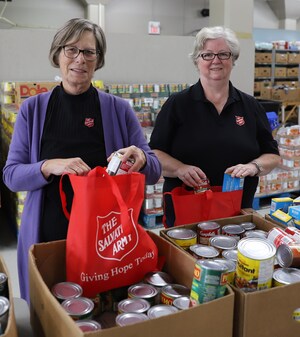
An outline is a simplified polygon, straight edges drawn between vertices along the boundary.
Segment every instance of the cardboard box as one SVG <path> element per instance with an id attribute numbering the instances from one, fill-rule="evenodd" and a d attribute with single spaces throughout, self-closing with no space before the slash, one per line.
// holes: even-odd
<path id="1" fill-rule="evenodd" d="M 299 64 L 300 62 L 300 53 L 296 53 L 290 52 L 288 54 L 288 63 L 293 64 Z"/>
<path id="2" fill-rule="evenodd" d="M 197 337 L 201 334 L 206 337 L 232 337 L 234 302 L 234 295 L 230 287 L 227 288 L 227 294 L 219 299 L 167 316 L 124 327 L 115 327 L 91 333 L 83 333 L 66 313 L 59 303 L 52 295 L 49 289 L 57 282 L 65 280 L 65 240 L 39 244 L 31 247 L 29 254 L 29 264 L 31 299 L 31 323 L 36 336 L 56 337 L 63 336 L 82 337 L 86 336 L 115 337 Z M 151 232 L 148 232 L 156 243 L 160 255 L 166 257 L 165 270 L 173 276 L 174 280 L 178 283 L 191 287 L 194 269 L 194 259 L 178 249 L 167 241 Z"/>
<path id="3" fill-rule="evenodd" d="M 10 306 L 7 326 L 4 333 L 0 336 L 4 337 L 18 337 L 14 309 L 14 305 L 13 300 L 12 289 L 10 279 L 7 268 L 4 261 L 0 255 L 0 272 L 5 273 L 8 277 L 8 287 Z"/>
<path id="4" fill-rule="evenodd" d="M 235 295 L 234 323 L 233 332 L 233 337 L 252 337 L 256 336 L 263 337 L 269 337 L 282 336 L 295 337 L 300 336 L 300 314 L 294 311 L 300 308 L 300 283 L 297 283 L 289 285 L 272 288 L 266 290 L 246 293 L 232 285 Z M 237 224 L 243 222 L 254 222 L 258 228 L 267 231 L 274 227 L 284 227 L 266 219 L 256 213 L 238 216 L 229 218 L 215 219 L 222 226 L 229 224 Z M 166 236 L 167 229 L 160 231 L 161 235 L 172 242 L 174 242 Z M 186 228 L 195 229 L 197 224 L 181 226 Z M 298 321 L 293 319 L 293 315 L 298 318 Z M 173 244 L 182 250 L 179 246 L 174 243 Z"/>

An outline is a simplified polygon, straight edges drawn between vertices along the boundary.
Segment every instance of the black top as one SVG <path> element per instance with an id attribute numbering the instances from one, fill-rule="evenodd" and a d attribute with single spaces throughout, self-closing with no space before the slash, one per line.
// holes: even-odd
<path id="1" fill-rule="evenodd" d="M 174 94 L 166 101 L 158 115 L 149 145 L 153 149 L 157 149 L 165 152 L 186 164 L 197 166 L 202 169 L 209 179 L 212 186 L 221 186 L 223 182 L 223 174 L 228 167 L 238 164 L 245 164 L 265 153 L 279 154 L 277 144 L 273 138 L 268 120 L 264 109 L 253 97 L 234 88 L 230 82 L 229 98 L 220 115 L 212 103 L 206 99 L 201 83 L 199 81 L 194 85 L 181 92 Z M 247 177 L 245 180 L 242 207 L 251 207 L 258 182 L 258 177 Z M 174 187 L 183 185 L 179 178 L 171 178 L 165 177 L 164 191 L 171 191 Z"/>
<path id="2" fill-rule="evenodd" d="M 41 159 L 66 158 L 79 157 L 92 168 L 96 166 L 107 166 L 106 153 L 105 148 L 100 106 L 98 94 L 95 88 L 91 86 L 86 93 L 78 95 L 70 95 L 65 92 L 62 86 L 57 86 L 53 91 L 48 104 L 46 116 L 41 143 Z M 52 241 L 66 238 L 68 225 L 68 221 L 63 214 L 59 192 L 59 186 L 60 176 L 52 176 L 52 181 L 44 189 L 44 204 L 41 223 L 41 241 Z M 72 199 L 72 189 L 68 179 L 66 178 L 63 185 L 67 196 L 69 206 Z"/>

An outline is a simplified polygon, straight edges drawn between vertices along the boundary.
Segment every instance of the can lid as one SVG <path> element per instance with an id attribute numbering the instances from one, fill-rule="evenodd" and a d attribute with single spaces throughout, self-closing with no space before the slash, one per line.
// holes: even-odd
<path id="1" fill-rule="evenodd" d="M 236 270 L 236 263 L 234 261 L 226 259 L 227 258 L 219 258 L 212 260 L 220 263 L 225 265 L 223 266 L 226 266 L 228 270 L 226 271 L 231 272 L 232 272 Z"/>
<path id="2" fill-rule="evenodd" d="M 6 274 L 2 272 L 0 274 L 0 284 L 1 284 L 7 281 L 8 278 Z"/>
<path id="3" fill-rule="evenodd" d="M 222 251 L 222 256 L 226 259 L 231 260 L 235 262 L 237 262 L 237 249 L 230 249 Z"/>
<path id="4" fill-rule="evenodd" d="M 190 289 L 187 287 L 183 285 L 179 284 L 171 284 L 164 286 L 162 289 L 162 293 L 169 295 L 174 298 L 184 296 L 189 296 L 190 292 Z"/>
<path id="5" fill-rule="evenodd" d="M 274 280 L 275 280 L 283 284 L 290 284 L 298 282 L 300 282 L 300 270 L 296 268 L 279 268 L 274 271 L 273 276 Z"/>
<path id="6" fill-rule="evenodd" d="M 116 324 L 119 326 L 125 326 L 133 324 L 144 321 L 149 319 L 149 318 L 146 314 L 140 313 L 122 313 L 116 316 Z"/>
<path id="7" fill-rule="evenodd" d="M 73 315 L 79 316 L 88 314 L 92 312 L 94 308 L 94 304 L 93 301 L 88 298 L 82 297 L 76 297 L 78 298 L 73 298 L 65 300 L 61 304 L 68 314 L 72 316 Z"/>
<path id="8" fill-rule="evenodd" d="M 81 296 L 83 291 L 81 286 L 79 284 L 71 282 L 59 282 L 54 285 L 51 290 L 52 294 L 58 299 L 65 300 L 65 299 L 74 298 Z"/>
<path id="9" fill-rule="evenodd" d="M 158 292 L 156 288 L 153 286 L 149 284 L 140 283 L 130 286 L 128 289 L 128 294 L 133 297 L 142 298 L 150 298 L 156 296 Z"/>
<path id="10" fill-rule="evenodd" d="M 276 252 L 276 248 L 273 243 L 272 243 L 266 239 L 260 238 L 242 238 L 238 243 L 238 244 L 237 248 L 240 253 L 249 258 L 257 260 L 265 260 L 275 256 Z"/>
<path id="11" fill-rule="evenodd" d="M 188 296 L 182 296 L 180 297 L 179 297 L 175 299 L 174 300 L 172 304 L 177 308 L 181 310 L 188 309 L 190 306 L 190 297 Z"/>
<path id="12" fill-rule="evenodd" d="M 210 258 L 216 257 L 219 255 L 219 251 L 214 247 L 200 244 L 196 244 L 189 247 L 190 250 L 199 257 Z"/>
<path id="13" fill-rule="evenodd" d="M 144 279 L 144 281 L 154 286 L 158 287 L 162 287 L 173 282 L 173 279 L 170 274 L 167 273 L 162 271 L 156 271 L 158 272 L 153 272 L 147 273 Z"/>
<path id="14" fill-rule="evenodd" d="M 201 230 L 210 230 L 219 228 L 220 226 L 217 222 L 211 221 L 207 221 L 205 222 L 201 222 L 197 224 L 197 228 Z"/>
<path id="15" fill-rule="evenodd" d="M 256 224 L 252 222 L 244 222 L 239 225 L 244 228 L 246 231 L 255 229 L 256 228 Z"/>
<path id="16" fill-rule="evenodd" d="M 237 246 L 237 242 L 236 238 L 225 235 L 217 235 L 210 238 L 209 239 L 209 243 L 210 245 L 220 249 L 235 249 Z"/>
<path id="17" fill-rule="evenodd" d="M 268 234 L 269 233 L 263 230 L 255 229 L 254 230 L 250 230 L 246 231 L 245 235 L 246 237 L 259 238 L 267 238 Z"/>
<path id="18" fill-rule="evenodd" d="M 102 329 L 101 324 L 99 322 L 92 320 L 78 320 L 74 322 L 78 325 L 78 327 L 84 332 L 97 331 Z"/>
<path id="19" fill-rule="evenodd" d="M 194 230 L 185 228 L 178 228 L 176 229 L 172 229 L 167 231 L 167 235 L 171 238 L 178 239 L 189 239 L 197 237 L 197 233 Z"/>
<path id="20" fill-rule="evenodd" d="M 216 259 L 212 260 L 197 260 L 196 264 L 201 265 L 201 267 L 205 269 L 216 270 L 223 272 L 229 271 L 228 270 L 228 266 L 221 262 Z"/>
<path id="21" fill-rule="evenodd" d="M 118 304 L 118 311 L 121 312 L 128 312 L 143 313 L 147 311 L 150 307 L 150 303 L 147 300 L 139 298 L 126 298 L 128 299 L 121 300 Z"/>
<path id="22" fill-rule="evenodd" d="M 9 300 L 5 297 L 4 296 L 0 296 L 0 317 L 7 313 L 9 309 L 10 305 L 10 304 Z"/>
<path id="23" fill-rule="evenodd" d="M 292 265 L 293 261 L 293 255 L 290 246 L 286 244 L 283 244 L 279 245 L 276 252 L 276 256 L 278 263 L 281 267 L 289 267 Z"/>
<path id="24" fill-rule="evenodd" d="M 222 227 L 222 231 L 225 233 L 233 235 L 240 235 L 244 233 L 245 231 L 245 229 L 241 226 L 237 224 L 227 224 Z"/>
<path id="25" fill-rule="evenodd" d="M 165 304 L 160 304 L 152 306 L 150 309 L 149 309 L 147 314 L 149 318 L 156 318 L 168 315 L 179 311 L 179 309 L 174 306 Z"/>

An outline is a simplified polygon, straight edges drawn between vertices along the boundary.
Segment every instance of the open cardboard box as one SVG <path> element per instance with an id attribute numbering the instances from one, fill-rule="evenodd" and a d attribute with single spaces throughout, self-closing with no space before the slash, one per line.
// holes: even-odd
<path id="1" fill-rule="evenodd" d="M 226 295 L 210 302 L 170 315 L 124 327 L 114 327 L 97 332 L 83 333 L 67 314 L 49 290 L 56 283 L 65 280 L 65 240 L 48 243 L 44 243 L 33 245 L 30 250 L 29 255 L 30 288 L 31 306 L 31 324 L 37 337 L 55 337 L 64 336 L 81 337 L 85 336 L 116 337 L 197 337 L 201 335 L 207 337 L 232 337 L 234 302 L 234 294 L 230 287 L 227 287 Z M 176 283 L 180 283 L 190 288 L 192 282 L 195 262 L 193 258 L 175 247 L 170 242 L 151 232 L 148 232 L 155 242 L 159 251 L 159 255 L 164 256 L 166 260 L 164 270 L 172 275 Z"/>
<path id="2" fill-rule="evenodd" d="M 235 294 L 234 323 L 233 332 L 233 337 L 296 337 L 300 336 L 300 282 L 295 284 L 287 285 L 256 292 L 246 293 L 232 285 Z M 214 220 L 222 226 L 230 223 L 235 224 L 252 221 L 256 224 L 256 228 L 267 231 L 279 225 L 267 220 L 257 213 L 255 213 L 244 215 L 240 215 L 235 217 L 219 219 Z M 160 231 L 161 236 L 166 238 L 183 251 L 174 241 L 167 236 L 167 229 Z M 180 227 L 188 228 L 196 230 L 197 224 L 186 225 Z M 297 315 L 297 308 L 299 311 Z"/>
<path id="3" fill-rule="evenodd" d="M 10 279 L 7 268 L 4 261 L 2 257 L 0 255 L 0 272 L 5 273 L 8 277 L 8 289 L 9 295 L 10 307 L 8 317 L 8 321 L 7 326 L 4 332 L 5 333 L 0 336 L 5 337 L 16 337 L 18 336 L 16 323 L 14 311 L 14 305 L 13 300 L 12 289 Z"/>

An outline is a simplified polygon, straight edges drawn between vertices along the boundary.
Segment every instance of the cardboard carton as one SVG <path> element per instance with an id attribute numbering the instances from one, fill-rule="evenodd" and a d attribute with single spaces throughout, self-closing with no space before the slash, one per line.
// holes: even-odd
<path id="1" fill-rule="evenodd" d="M 66 313 L 57 300 L 52 295 L 49 289 L 57 282 L 65 280 L 65 240 L 48 243 L 36 244 L 31 247 L 29 254 L 29 261 L 31 304 L 31 323 L 36 336 L 57 337 L 64 336 L 81 337 L 88 336 L 111 337 L 184 337 L 198 337 L 202 335 L 206 337 L 232 337 L 234 301 L 234 295 L 231 289 L 227 286 L 227 292 L 225 296 L 215 300 L 171 315 L 124 327 L 114 327 L 91 333 L 83 333 Z M 178 249 L 169 242 L 151 232 L 148 232 L 156 243 L 160 255 L 166 257 L 165 270 L 172 275 L 175 281 L 186 286 L 191 287 L 194 269 L 194 259 Z"/>
<path id="2" fill-rule="evenodd" d="M 18 337 L 14 309 L 13 297 L 11 289 L 12 289 L 10 279 L 7 268 L 4 261 L 0 255 L 0 272 L 5 273 L 8 277 L 8 287 L 10 306 L 7 326 L 6 328 L 3 335 L 0 336 L 4 337 Z"/>
<path id="3" fill-rule="evenodd" d="M 235 294 L 234 317 L 233 337 L 252 337 L 256 336 L 263 337 L 277 337 L 275 336 L 295 337 L 300 336 L 300 283 L 297 283 L 289 285 L 281 286 L 265 290 L 248 293 L 244 292 L 238 288 L 231 286 Z M 254 222 L 257 228 L 267 231 L 274 227 L 278 227 L 283 226 L 265 219 L 257 213 L 252 213 L 229 218 L 218 219 L 214 220 L 222 226 L 229 224 L 236 224 L 244 222 Z M 180 226 L 195 229 L 197 224 L 190 224 L 192 225 Z M 166 230 L 162 230 L 160 235 L 167 239 Z M 175 242 L 174 245 L 181 249 Z"/>

